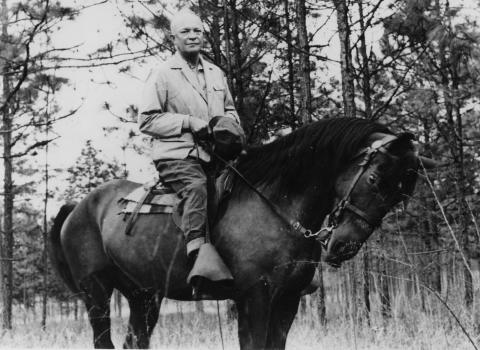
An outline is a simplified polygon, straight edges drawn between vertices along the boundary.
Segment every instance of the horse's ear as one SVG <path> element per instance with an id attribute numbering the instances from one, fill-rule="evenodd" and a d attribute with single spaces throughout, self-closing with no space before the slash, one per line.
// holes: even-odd
<path id="1" fill-rule="evenodd" d="M 404 132 L 397 135 L 397 139 L 399 142 L 404 141 L 414 141 L 416 138 L 414 134 L 409 132 Z"/>
<path id="2" fill-rule="evenodd" d="M 414 145 L 412 141 L 415 140 L 415 136 L 412 133 L 406 132 L 395 135 L 397 137 L 396 138 L 391 144 L 388 148 L 391 153 L 395 155 L 402 155 L 408 150 L 414 150 Z"/>
<path id="3" fill-rule="evenodd" d="M 432 159 L 426 157 L 420 156 L 418 156 L 419 161 L 422 167 L 426 169 L 424 170 L 430 170 L 438 168 L 446 165 L 438 162 Z"/>
<path id="4" fill-rule="evenodd" d="M 447 166 L 449 164 L 447 163 L 441 163 L 435 160 L 422 156 L 418 156 L 419 161 L 421 166 L 427 170 L 432 170 L 441 167 Z M 415 140 L 415 135 L 409 132 L 405 132 L 398 135 L 397 134 L 397 139 L 395 143 L 401 144 L 406 141 L 411 142 Z"/>

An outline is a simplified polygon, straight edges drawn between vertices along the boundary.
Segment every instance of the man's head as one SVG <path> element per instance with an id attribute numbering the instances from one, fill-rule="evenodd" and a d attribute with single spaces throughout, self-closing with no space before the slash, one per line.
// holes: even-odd
<path id="1" fill-rule="evenodd" d="M 203 45 L 204 39 L 204 34 L 203 25 L 200 18 L 190 10 L 180 10 L 171 20 L 170 28 L 172 41 L 179 52 L 184 55 L 198 55 Z"/>

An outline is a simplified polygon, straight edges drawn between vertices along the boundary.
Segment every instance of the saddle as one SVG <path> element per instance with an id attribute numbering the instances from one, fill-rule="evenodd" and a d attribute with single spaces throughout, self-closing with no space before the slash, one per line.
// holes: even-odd
<path id="1" fill-rule="evenodd" d="M 172 188 L 162 182 L 155 182 L 140 186 L 118 201 L 124 205 L 120 214 L 124 213 L 124 220 L 128 220 L 126 225 L 125 234 L 129 235 L 138 215 L 166 214 L 171 215 L 175 224 L 180 228 L 180 214 L 177 210 L 180 199 Z M 187 278 L 188 283 L 199 278 L 202 283 L 202 292 L 193 293 L 193 300 L 215 300 L 227 299 L 231 297 L 231 288 L 233 284 L 233 276 L 214 247 L 209 241 L 207 233 L 207 242 L 201 246 L 195 263 Z M 220 203 L 226 201 L 233 187 L 233 173 L 226 167 L 216 178 L 207 175 L 208 213 L 209 223 L 214 223 Z"/>
<path id="2" fill-rule="evenodd" d="M 173 220 L 178 227 L 180 227 L 180 214 L 177 210 L 180 199 L 172 188 L 160 181 L 154 182 L 153 181 L 138 187 L 118 201 L 123 206 L 120 214 L 124 214 L 124 220 L 128 220 L 126 225 L 125 234 L 129 235 L 134 224 L 139 214 L 145 215 L 154 214 L 168 214 L 172 215 Z M 209 222 L 213 223 L 217 213 L 220 203 L 224 202 L 228 198 L 233 186 L 233 174 L 228 168 L 224 168 L 215 179 L 209 179 L 208 184 L 208 212 Z"/>

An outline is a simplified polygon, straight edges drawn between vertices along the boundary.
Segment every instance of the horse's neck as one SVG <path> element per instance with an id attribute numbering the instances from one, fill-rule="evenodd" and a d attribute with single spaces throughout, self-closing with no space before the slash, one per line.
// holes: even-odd
<path id="1" fill-rule="evenodd" d="M 309 229 L 319 229 L 327 213 L 331 210 L 332 204 L 331 196 L 328 190 L 320 191 L 321 186 L 316 189 L 308 189 L 300 193 L 291 193 L 286 189 L 278 188 L 272 189 L 267 186 L 264 186 L 253 189 L 239 178 L 235 184 L 232 192 L 243 196 L 247 193 L 251 198 L 255 198 L 267 205 L 268 210 L 261 215 L 269 215 L 280 216 L 287 222 L 294 220 L 298 221 L 305 227 Z M 231 200 L 236 200 L 232 197 Z"/>

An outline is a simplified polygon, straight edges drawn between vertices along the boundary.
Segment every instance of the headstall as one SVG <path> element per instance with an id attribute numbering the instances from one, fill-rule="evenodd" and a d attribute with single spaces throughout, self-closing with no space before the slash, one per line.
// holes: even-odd
<path id="1" fill-rule="evenodd" d="M 387 154 L 393 157 L 385 146 L 397 139 L 397 137 L 393 135 L 388 135 L 383 138 L 375 141 L 368 147 L 359 152 L 353 159 L 355 159 L 363 155 L 364 156 L 362 160 L 359 164 L 360 168 L 359 168 L 348 189 L 343 197 L 326 217 L 321 229 L 315 232 L 307 229 L 301 230 L 305 238 L 315 238 L 326 249 L 335 228 L 337 228 L 341 218 L 345 211 L 349 211 L 356 215 L 366 222 L 370 227 L 376 227 L 379 223 L 379 219 L 373 218 L 363 210 L 350 202 L 350 196 L 362 175 L 363 175 L 370 165 L 376 154 L 380 153 Z M 297 231 L 302 227 L 298 221 L 292 225 Z"/>
<path id="2" fill-rule="evenodd" d="M 242 179 L 242 181 L 263 199 L 273 212 L 291 226 L 293 230 L 309 239 L 314 238 L 325 248 L 326 248 L 331 237 L 334 229 L 337 228 L 340 220 L 345 211 L 351 212 L 359 217 L 372 227 L 377 227 L 379 220 L 368 215 L 367 213 L 350 202 L 350 198 L 351 194 L 359 180 L 371 164 L 371 162 L 378 153 L 383 153 L 395 158 L 388 150 L 386 146 L 398 138 L 393 135 L 387 135 L 383 138 L 375 141 L 368 147 L 363 149 L 352 158 L 354 160 L 364 155 L 362 160 L 359 164 L 360 167 L 350 185 L 342 200 L 340 200 L 334 208 L 326 217 L 321 229 L 315 232 L 304 227 L 298 220 L 290 218 L 290 215 L 284 212 L 253 185 L 232 165 L 213 152 L 211 152 L 215 157 L 221 161 L 238 176 Z"/>

